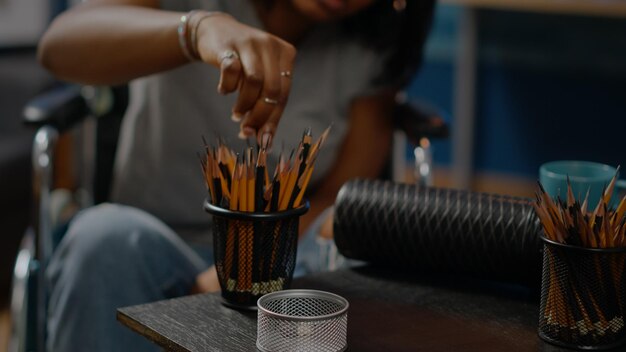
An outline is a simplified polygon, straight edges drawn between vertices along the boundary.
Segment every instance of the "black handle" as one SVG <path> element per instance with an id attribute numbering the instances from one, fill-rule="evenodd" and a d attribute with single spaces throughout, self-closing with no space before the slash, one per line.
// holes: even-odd
<path id="1" fill-rule="evenodd" d="M 68 129 L 85 118 L 89 111 L 86 101 L 81 94 L 81 90 L 80 86 L 72 85 L 62 85 L 35 97 L 28 102 L 23 111 L 24 122 L 26 125 L 38 127 L 45 125 L 50 125 L 62 132 Z"/>
<path id="2" fill-rule="evenodd" d="M 447 138 L 449 135 L 449 126 L 442 114 L 439 110 L 425 104 L 413 101 L 409 101 L 405 99 L 402 99 L 395 105 L 393 115 L 395 124 L 397 128 L 403 130 L 411 142 L 415 145 L 419 145 L 419 141 L 421 137 L 434 138 Z"/>

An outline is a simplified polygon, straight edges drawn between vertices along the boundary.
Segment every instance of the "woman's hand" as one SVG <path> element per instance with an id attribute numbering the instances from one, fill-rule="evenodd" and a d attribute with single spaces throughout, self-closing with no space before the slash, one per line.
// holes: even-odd
<path id="1" fill-rule="evenodd" d="M 295 46 L 271 34 L 240 23 L 230 15 L 218 13 L 206 16 L 198 14 L 199 22 L 191 25 L 197 26 L 197 41 L 193 44 L 201 60 L 219 68 L 221 77 L 217 88 L 219 93 L 226 94 L 238 91 L 238 97 L 232 112 L 233 121 L 241 122 L 240 138 L 256 136 L 259 143 L 263 144 L 275 131 L 287 101 L 291 86 L 291 74 L 296 54 Z"/>
<path id="2" fill-rule="evenodd" d="M 220 291 L 220 287 L 215 266 L 213 265 L 203 272 L 197 275 L 195 283 L 191 290 L 191 294 L 216 292 Z"/>

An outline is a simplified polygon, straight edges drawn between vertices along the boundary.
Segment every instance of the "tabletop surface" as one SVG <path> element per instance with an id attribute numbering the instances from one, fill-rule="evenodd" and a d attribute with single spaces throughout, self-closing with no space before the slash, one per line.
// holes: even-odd
<path id="1" fill-rule="evenodd" d="M 293 287 L 324 290 L 341 295 L 349 301 L 348 322 L 348 351 L 564 351 L 540 340 L 537 334 L 538 300 L 536 292 L 523 287 L 461 278 L 443 277 L 416 278 L 416 275 L 396 274 L 386 270 L 365 267 L 321 274 L 295 280 Z M 256 313 L 233 310 L 222 305 L 219 294 L 201 294 L 118 309 L 118 321 L 168 350 L 177 351 L 254 351 L 256 339 Z"/>

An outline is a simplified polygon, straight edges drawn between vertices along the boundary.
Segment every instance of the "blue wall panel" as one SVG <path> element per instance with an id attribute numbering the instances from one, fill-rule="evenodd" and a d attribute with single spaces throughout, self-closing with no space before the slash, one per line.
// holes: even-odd
<path id="1" fill-rule="evenodd" d="M 626 166 L 626 34 L 626 21 L 570 16 L 546 15 L 497 11 L 480 11 L 479 16 L 479 59 L 477 91 L 475 165 L 478 170 L 511 173 L 534 177 L 541 162 L 559 159 L 584 159 Z M 439 106 L 445 111 L 452 112 L 452 101 L 454 66 L 458 9 L 451 7 L 440 7 L 427 48 L 425 66 L 408 90 L 411 98 L 427 100 Z M 450 141 L 435 143 L 436 150 L 435 159 L 437 164 L 450 164 Z M 454 128 L 454 116 L 450 121 Z"/>

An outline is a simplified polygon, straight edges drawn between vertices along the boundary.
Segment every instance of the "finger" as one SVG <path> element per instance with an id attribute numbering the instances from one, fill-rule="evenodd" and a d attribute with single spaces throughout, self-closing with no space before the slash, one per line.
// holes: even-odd
<path id="1" fill-rule="evenodd" d="M 284 111 L 286 105 L 286 101 L 284 98 L 280 103 L 275 105 L 264 124 L 260 128 L 256 129 L 257 133 L 257 142 L 261 145 L 271 147 L 271 142 L 272 141 L 280 120 Z M 286 83 L 283 85 L 286 92 L 289 90 L 288 83 Z M 268 145 L 267 141 L 270 142 Z"/>
<path id="2" fill-rule="evenodd" d="M 255 136 L 257 137 L 258 142 L 262 144 L 262 134 L 269 133 L 269 135 L 273 135 L 276 129 L 276 125 L 268 122 L 271 116 L 275 114 L 279 116 L 282 114 L 282 104 L 277 100 L 265 97 L 259 99 L 251 111 L 246 114 L 240 126 L 240 138 L 245 138 Z"/>
<path id="3" fill-rule="evenodd" d="M 257 131 L 257 139 L 260 144 L 264 146 L 267 139 L 271 140 L 276 130 L 283 113 L 289 97 L 292 81 L 291 82 L 292 71 L 295 59 L 296 52 L 293 47 L 289 46 L 282 51 L 278 66 L 278 78 L 280 86 L 280 94 L 278 99 L 279 103 L 274 108 L 263 125 Z"/>
<path id="4" fill-rule="evenodd" d="M 269 114 L 263 125 L 256 129 L 257 133 L 257 142 L 261 145 L 271 147 L 271 141 L 275 133 L 285 108 L 291 84 L 290 80 L 283 78 L 281 80 L 281 96 L 280 100 L 276 100 L 274 107 Z M 268 104 L 265 100 L 263 103 Z M 266 141 L 270 141 L 269 145 Z M 257 105 L 261 103 L 258 101 Z"/>
<path id="5" fill-rule="evenodd" d="M 252 109 L 260 95 L 263 88 L 264 74 L 264 69 L 263 64 L 255 49 L 250 45 L 239 47 L 240 62 L 243 69 L 243 73 L 240 77 L 239 94 L 236 102 L 233 108 L 233 114 L 242 116 Z"/>
<path id="6" fill-rule="evenodd" d="M 218 85 L 218 92 L 221 94 L 226 94 L 234 92 L 238 87 L 240 78 L 242 71 L 242 66 L 239 59 L 238 55 L 233 51 L 227 49 L 222 56 L 220 67 L 220 79 Z"/>
<path id="7" fill-rule="evenodd" d="M 283 101 L 282 88 L 280 72 L 280 53 L 279 48 L 272 50 L 264 50 L 262 54 L 265 76 L 262 92 L 259 98 L 250 112 L 246 117 L 242 124 L 242 130 L 246 128 L 251 128 L 259 132 L 268 120 L 274 113 L 274 111 L 282 111 Z M 276 126 L 268 126 L 265 132 L 273 132 Z"/>

